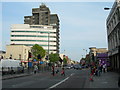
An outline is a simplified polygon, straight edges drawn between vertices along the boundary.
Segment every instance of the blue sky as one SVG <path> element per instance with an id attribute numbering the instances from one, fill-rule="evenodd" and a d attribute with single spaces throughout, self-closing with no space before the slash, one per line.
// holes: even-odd
<path id="1" fill-rule="evenodd" d="M 103 8 L 106 7 L 112 7 L 113 3 L 114 2 L 48 2 L 44 3 L 50 8 L 51 13 L 55 13 L 58 14 L 60 21 L 60 52 L 63 53 L 65 49 L 65 54 L 69 56 L 71 59 L 79 61 L 83 54 L 84 55 L 85 55 L 85 51 L 82 50 L 85 49 L 89 50 L 89 47 L 93 47 L 94 46 L 98 48 L 107 48 L 107 35 L 105 22 L 108 15 L 109 11 L 104 11 Z M 31 2 L 3 2 L 2 5 L 2 44 L 0 48 L 0 49 L 5 50 L 5 46 L 10 43 L 10 28 L 11 24 L 23 24 L 24 22 L 24 16 L 31 15 L 32 13 L 32 8 L 38 8 L 39 6 L 42 2 L 35 2 L 37 3 Z M 1 3 L 0 5 L 1 7 Z"/>

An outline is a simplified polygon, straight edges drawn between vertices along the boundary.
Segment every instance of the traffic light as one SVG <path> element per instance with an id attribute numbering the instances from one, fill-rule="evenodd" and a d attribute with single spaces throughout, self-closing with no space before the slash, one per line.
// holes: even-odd
<path id="1" fill-rule="evenodd" d="M 31 58 L 32 56 L 32 55 L 29 51 L 29 56 L 27 57 Z"/>
<path id="2" fill-rule="evenodd" d="M 48 60 L 48 56 L 47 55 L 45 59 Z"/>
<path id="3" fill-rule="evenodd" d="M 41 59 L 41 55 L 39 53 L 37 57 L 39 59 Z"/>

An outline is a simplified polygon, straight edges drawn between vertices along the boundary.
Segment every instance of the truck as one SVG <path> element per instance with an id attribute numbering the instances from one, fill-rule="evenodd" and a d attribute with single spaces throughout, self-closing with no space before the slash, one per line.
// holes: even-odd
<path id="1" fill-rule="evenodd" d="M 8 59 L 1 59 L 0 62 L 0 73 L 2 73 L 2 75 L 7 74 L 12 74 L 19 73 L 23 73 L 24 71 L 24 67 L 22 67 L 21 62 L 20 60 Z"/>

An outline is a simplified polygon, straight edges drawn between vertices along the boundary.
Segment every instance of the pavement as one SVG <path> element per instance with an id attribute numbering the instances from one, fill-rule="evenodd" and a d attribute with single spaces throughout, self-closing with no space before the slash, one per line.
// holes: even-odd
<path id="1" fill-rule="evenodd" d="M 86 87 L 84 88 L 119 88 L 118 85 L 118 80 L 119 74 L 114 72 L 105 72 L 107 73 L 102 73 L 101 76 L 94 76 L 93 79 L 94 81 L 93 82 L 88 79 L 87 79 L 86 83 Z"/>
<path id="2" fill-rule="evenodd" d="M 2 80 L 4 80 L 16 78 L 23 77 L 31 75 L 32 74 L 24 73 L 23 74 L 19 74 L 7 75 L 2 76 Z"/>
<path id="3" fill-rule="evenodd" d="M 35 75 L 34 72 L 28 72 L 30 73 L 26 72 L 24 73 L 16 74 L 14 74 L 10 75 L 12 74 L 2 76 L 2 80 L 6 80 L 10 79 L 23 77 L 33 75 Z M 38 71 L 40 72 L 35 74 L 41 74 L 50 73 L 50 71 Z"/>

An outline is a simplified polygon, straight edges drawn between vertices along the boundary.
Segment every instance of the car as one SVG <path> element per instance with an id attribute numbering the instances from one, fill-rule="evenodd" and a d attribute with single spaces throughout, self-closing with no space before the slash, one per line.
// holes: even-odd
<path id="1" fill-rule="evenodd" d="M 77 69 L 82 69 L 80 65 L 74 65 L 73 68 L 79 70 Z"/>
<path id="2" fill-rule="evenodd" d="M 68 65 L 63 68 L 67 69 L 71 69 L 71 66 Z"/>

